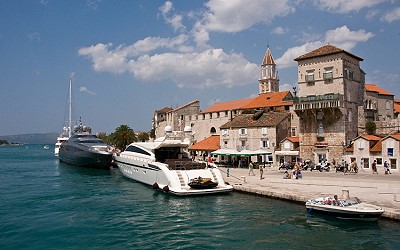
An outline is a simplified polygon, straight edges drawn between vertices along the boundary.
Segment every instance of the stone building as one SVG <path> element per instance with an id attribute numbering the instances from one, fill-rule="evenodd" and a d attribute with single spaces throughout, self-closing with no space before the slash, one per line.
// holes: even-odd
<path id="1" fill-rule="evenodd" d="M 190 126 L 190 124 L 186 124 L 186 120 L 185 117 L 190 115 L 200 113 L 200 102 L 196 100 L 181 106 L 174 109 L 165 108 L 160 111 L 155 111 L 153 117 L 153 129 L 155 130 L 155 134 L 156 138 L 160 137 L 164 135 L 164 130 L 166 126 L 171 126 L 172 131 L 184 131 L 185 126 Z"/>
<path id="2" fill-rule="evenodd" d="M 387 91 L 374 84 L 365 84 L 364 111 L 364 113 L 360 112 L 362 118 L 359 125 L 360 130 L 360 134 L 365 133 L 365 121 L 374 121 L 377 127 L 376 134 L 389 134 L 393 133 L 397 131 L 397 121 L 395 117 L 394 102 L 394 95 Z"/>
<path id="3" fill-rule="evenodd" d="M 294 59 L 298 62 L 298 95 L 295 99 L 294 109 L 300 120 L 299 124 L 300 154 L 303 159 L 310 159 L 314 162 L 318 162 L 326 159 L 341 158 L 343 154 L 343 150 L 344 146 L 350 144 L 351 140 L 358 135 L 358 111 L 360 106 L 362 107 L 364 103 L 364 95 L 359 93 L 364 93 L 365 87 L 365 73 L 360 67 L 360 63 L 363 59 L 343 50 L 331 45 L 326 45 Z"/>

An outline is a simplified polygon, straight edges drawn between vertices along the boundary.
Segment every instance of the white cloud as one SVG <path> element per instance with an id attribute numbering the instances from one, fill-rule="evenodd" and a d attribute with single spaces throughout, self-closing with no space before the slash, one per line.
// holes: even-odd
<path id="1" fill-rule="evenodd" d="M 309 52 L 322 46 L 322 42 L 318 41 L 316 42 L 311 42 L 303 44 L 303 45 L 290 48 L 279 58 L 276 61 L 278 68 L 285 68 L 289 67 L 296 66 L 296 61 L 295 63 L 294 59 L 301 55 Z"/>
<path id="2" fill-rule="evenodd" d="M 159 9 L 161 13 L 163 18 L 167 24 L 169 24 L 173 27 L 174 31 L 184 31 L 186 28 L 182 23 L 183 18 L 182 15 L 176 14 L 170 14 L 174 9 L 173 10 L 173 5 L 171 1 L 166 1 Z"/>
<path id="3" fill-rule="evenodd" d="M 362 29 L 355 31 L 350 31 L 347 26 L 344 26 L 337 28 L 334 30 L 330 30 L 326 33 L 325 37 L 325 41 L 326 43 L 330 43 L 345 50 L 349 50 L 353 49 L 356 45 L 357 43 L 361 42 L 365 42 L 367 41 L 374 36 L 374 34 L 370 32 L 366 32 L 366 31 Z"/>
<path id="4" fill-rule="evenodd" d="M 87 93 L 91 95 L 96 95 L 96 93 L 92 91 L 88 90 L 88 88 L 84 86 L 80 87 L 79 91 L 82 92 Z"/>
<path id="5" fill-rule="evenodd" d="M 278 1 L 272 0 L 254 0 L 250 1 L 246 0 L 211 0 L 204 5 L 208 8 L 208 11 L 204 13 L 202 23 L 208 31 L 231 32 L 238 32 L 249 28 L 258 23 L 270 23 L 275 17 L 284 16 L 294 11 L 294 8 L 290 6 L 288 0 L 282 0 Z"/>
<path id="6" fill-rule="evenodd" d="M 396 8 L 389 12 L 385 15 L 383 16 L 381 20 L 385 21 L 390 23 L 394 21 L 400 20 L 400 7 L 398 8 Z"/>
<path id="7" fill-rule="evenodd" d="M 276 27 L 276 28 L 272 30 L 272 34 L 281 35 L 286 34 L 288 31 L 288 29 L 281 27 Z"/>
<path id="8" fill-rule="evenodd" d="M 369 8 L 379 4 L 388 0 L 334 0 L 336 1 L 328 0 L 314 0 L 314 5 L 324 10 L 326 10 L 334 12 L 343 13 L 341 14 L 348 13 L 354 11 L 358 11 L 364 8 Z"/>
<path id="9" fill-rule="evenodd" d="M 276 60 L 277 65 L 281 68 L 285 68 L 289 67 L 296 66 L 294 59 L 301 55 L 309 52 L 320 47 L 325 44 L 329 43 L 340 48 L 345 50 L 350 51 L 360 42 L 366 42 L 375 35 L 362 29 L 355 31 L 349 30 L 347 26 L 343 26 L 332 30 L 330 30 L 325 33 L 325 37 L 322 41 L 308 42 L 300 46 L 293 47 L 288 49 L 282 56 Z"/>
<path id="10" fill-rule="evenodd" d="M 174 45 L 182 45 L 185 39 L 179 39 L 179 37 L 169 39 L 155 38 L 149 38 L 139 41 L 132 45 L 124 47 L 120 45 L 113 49 L 112 44 L 100 44 L 80 49 L 78 54 L 88 57 L 92 62 L 94 70 L 101 72 L 122 73 L 129 72 L 136 78 L 144 81 L 153 82 L 162 82 L 166 80 L 171 80 L 180 87 L 199 87 L 201 88 L 222 85 L 230 87 L 237 85 L 244 85 L 255 81 L 258 74 L 258 66 L 247 61 L 242 54 L 233 53 L 227 54 L 221 49 L 208 49 L 196 52 L 181 51 L 179 46 Z M 158 53 L 150 53 L 161 47 L 169 48 L 170 52 Z"/>

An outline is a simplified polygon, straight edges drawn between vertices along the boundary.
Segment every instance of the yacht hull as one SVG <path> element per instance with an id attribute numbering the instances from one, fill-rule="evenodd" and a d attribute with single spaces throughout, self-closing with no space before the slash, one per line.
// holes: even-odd
<path id="1" fill-rule="evenodd" d="M 202 195 L 207 194 L 226 193 L 232 191 L 233 187 L 224 182 L 221 173 L 218 168 L 183 169 L 172 169 L 166 164 L 158 162 L 144 161 L 143 159 L 139 160 L 139 159 L 118 156 L 114 156 L 114 160 L 123 175 L 128 178 L 162 190 L 179 196 Z M 190 180 L 199 176 L 206 178 L 211 178 L 219 184 L 216 187 L 199 189 L 194 189 L 189 186 Z"/>
<path id="2" fill-rule="evenodd" d="M 61 161 L 71 165 L 82 167 L 101 168 L 109 168 L 111 164 L 112 160 L 112 153 L 106 152 L 98 152 L 90 151 L 90 149 L 83 149 L 78 147 L 72 146 L 65 144 L 63 144 L 60 148 L 58 156 Z"/>

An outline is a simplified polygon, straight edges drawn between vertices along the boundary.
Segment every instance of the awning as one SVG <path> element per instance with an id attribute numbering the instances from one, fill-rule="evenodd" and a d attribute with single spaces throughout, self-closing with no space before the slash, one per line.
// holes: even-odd
<path id="1" fill-rule="evenodd" d="M 237 150 L 233 149 L 219 149 L 210 153 L 212 154 L 210 155 L 238 155 L 239 152 Z"/>
<path id="2" fill-rule="evenodd" d="M 272 152 L 261 149 L 260 149 L 253 152 L 257 155 L 268 155 L 272 154 Z"/>
<path id="3" fill-rule="evenodd" d="M 245 156 L 249 156 L 256 155 L 254 151 L 248 150 L 243 150 L 237 153 L 239 154 L 236 155 Z"/>
<path id="4" fill-rule="evenodd" d="M 275 155 L 288 155 L 295 156 L 299 155 L 299 151 L 275 151 Z"/>

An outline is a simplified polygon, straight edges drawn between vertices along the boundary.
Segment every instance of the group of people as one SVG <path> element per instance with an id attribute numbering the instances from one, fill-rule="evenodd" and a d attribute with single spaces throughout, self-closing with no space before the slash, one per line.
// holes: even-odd
<path id="1" fill-rule="evenodd" d="M 284 172 L 283 179 L 292 179 L 290 178 L 297 179 L 302 178 L 301 168 L 299 164 L 297 162 L 294 167 L 293 171 L 290 175 L 288 171 L 286 171 Z"/>
<path id="2" fill-rule="evenodd" d="M 387 174 L 391 174 L 390 168 L 391 168 L 389 163 L 385 160 L 384 163 L 384 173 Z M 378 174 L 377 167 L 377 162 L 375 159 L 374 162 L 372 164 L 372 168 L 373 174 Z"/>
<path id="3" fill-rule="evenodd" d="M 248 166 L 249 168 L 249 170 L 248 175 L 251 176 L 249 175 L 255 176 L 254 170 L 254 166 L 252 161 L 250 161 Z M 259 165 L 260 176 L 260 180 L 264 179 L 263 175 L 264 169 L 262 165 Z"/>

